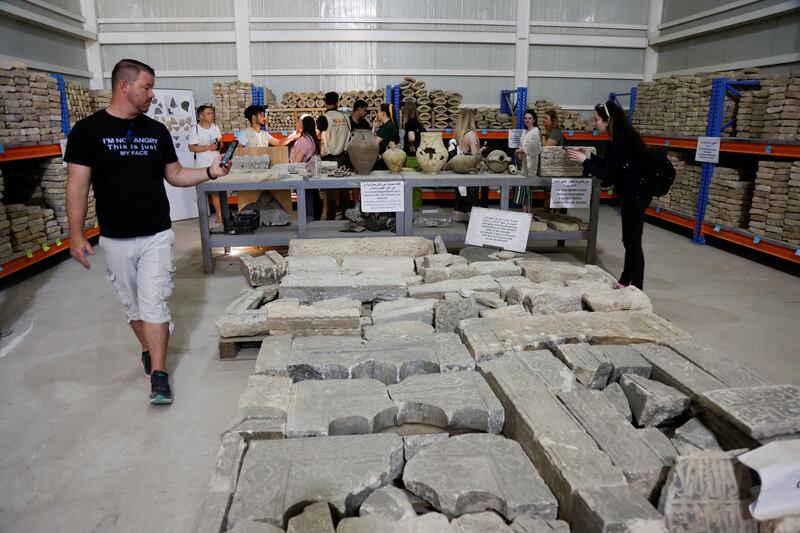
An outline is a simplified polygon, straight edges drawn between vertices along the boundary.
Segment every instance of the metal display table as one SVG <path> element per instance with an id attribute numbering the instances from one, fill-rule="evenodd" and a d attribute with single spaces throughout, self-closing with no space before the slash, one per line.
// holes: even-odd
<path id="1" fill-rule="evenodd" d="M 423 236 L 432 238 L 439 234 L 447 242 L 456 242 L 463 243 L 466 235 L 466 224 L 455 223 L 452 227 L 417 227 L 413 226 L 412 193 L 414 187 L 444 187 L 453 188 L 461 186 L 488 186 L 501 188 L 501 210 L 509 209 L 510 188 L 516 186 L 530 186 L 550 189 L 552 183 L 551 178 L 516 176 L 505 174 L 484 173 L 478 174 L 452 174 L 444 173 L 434 174 L 412 173 L 407 172 L 403 174 L 405 185 L 405 235 Z M 541 241 L 556 241 L 560 244 L 564 241 L 587 240 L 585 263 L 593 265 L 596 260 L 596 244 L 601 186 L 600 180 L 592 178 L 592 189 L 589 218 L 589 229 L 585 231 L 559 231 L 529 232 L 528 242 Z"/>
<path id="2" fill-rule="evenodd" d="M 333 238 L 417 235 L 431 238 L 440 234 L 445 241 L 463 243 L 466 233 L 466 225 L 461 223 L 449 228 L 422 228 L 413 226 L 413 187 L 434 187 L 485 186 L 501 188 L 501 210 L 509 209 L 510 188 L 515 186 L 550 187 L 552 178 L 513 176 L 506 174 L 465 174 L 443 173 L 432 175 L 416 172 L 390 174 L 386 171 L 376 171 L 368 175 L 357 175 L 341 178 L 326 177 L 305 179 L 293 174 L 282 174 L 279 179 L 263 180 L 275 172 L 265 171 L 260 181 L 258 173 L 230 174 L 225 177 L 196 186 L 204 273 L 213 274 L 212 247 L 225 248 L 251 246 L 286 246 L 292 238 Z M 309 191 L 316 192 L 320 190 L 358 188 L 363 181 L 404 181 L 404 212 L 396 212 L 396 232 L 389 231 L 354 233 L 339 231 L 343 221 L 313 221 L 307 209 L 307 196 Z M 264 190 L 288 190 L 296 190 L 298 219 L 287 226 L 261 227 L 253 233 L 236 235 L 210 233 L 206 194 L 219 193 L 222 218 L 228 217 L 227 191 Z M 586 263 L 593 264 L 596 259 L 596 239 L 600 192 L 600 180 L 593 179 L 588 231 L 550 231 L 529 233 L 529 242 L 548 241 L 587 240 Z"/>

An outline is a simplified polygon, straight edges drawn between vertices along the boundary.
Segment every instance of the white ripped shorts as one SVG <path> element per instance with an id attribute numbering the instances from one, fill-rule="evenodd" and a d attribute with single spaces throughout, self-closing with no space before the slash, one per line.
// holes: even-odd
<path id="1" fill-rule="evenodd" d="M 172 331 L 171 317 L 167 302 L 173 291 L 174 258 L 173 249 L 175 237 L 174 232 L 170 229 L 151 236 L 122 239 L 101 237 L 99 244 L 105 252 L 107 265 L 106 277 L 111 282 L 115 295 L 125 308 L 128 321 L 140 320 L 152 323 L 169 323 Z"/>

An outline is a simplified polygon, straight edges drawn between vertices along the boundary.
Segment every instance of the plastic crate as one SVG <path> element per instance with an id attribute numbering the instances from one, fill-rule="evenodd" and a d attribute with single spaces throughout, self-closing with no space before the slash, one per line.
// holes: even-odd
<path id="1" fill-rule="evenodd" d="M 225 234 L 242 234 L 253 233 L 260 226 L 260 215 L 258 211 L 241 211 L 243 212 L 231 213 L 228 218 L 222 220 Z"/>

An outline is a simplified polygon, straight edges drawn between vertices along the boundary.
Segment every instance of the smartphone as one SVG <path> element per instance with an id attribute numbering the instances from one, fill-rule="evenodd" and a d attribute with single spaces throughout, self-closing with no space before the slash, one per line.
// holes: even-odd
<path id="1" fill-rule="evenodd" d="M 228 162 L 232 159 L 234 152 L 239 144 L 238 140 L 232 140 L 228 145 L 220 163 L 220 166 L 224 166 L 228 164 Z"/>

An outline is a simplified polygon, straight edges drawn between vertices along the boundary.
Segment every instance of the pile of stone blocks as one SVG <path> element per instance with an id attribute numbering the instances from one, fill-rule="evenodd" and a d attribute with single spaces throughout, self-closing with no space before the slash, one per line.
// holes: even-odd
<path id="1" fill-rule="evenodd" d="M 212 84 L 215 101 L 216 121 L 222 132 L 233 132 L 242 130 L 250 126 L 244 116 L 244 110 L 250 105 L 252 105 L 252 83 L 235 81 L 237 82 L 215 82 Z"/>
<path id="2" fill-rule="evenodd" d="M 676 174 L 673 185 L 667 194 L 653 199 L 654 205 L 671 209 L 693 216 L 696 214 L 697 200 L 699 189 L 701 167 L 693 162 L 688 154 L 671 150 L 668 154 L 668 158 L 675 168 Z"/>
<path id="3" fill-rule="evenodd" d="M 71 128 L 77 122 L 89 116 L 95 112 L 95 108 L 94 99 L 91 92 L 79 82 L 71 81 L 65 81 L 65 88 L 67 99 L 67 107 L 70 119 Z"/>
<path id="4" fill-rule="evenodd" d="M 538 99 L 529 105 L 537 114 L 539 126 L 540 130 L 544 131 L 543 122 L 544 113 L 549 110 L 554 110 L 557 114 L 559 127 L 563 130 L 593 130 L 592 120 L 583 119 L 580 111 L 566 111 L 560 106 L 552 102 L 545 99 Z"/>
<path id="5" fill-rule="evenodd" d="M 789 75 L 776 79 L 777 83 L 768 89 L 768 98 L 763 131 L 765 139 L 780 141 L 794 141 L 800 139 L 798 135 L 800 131 L 800 70 L 794 70 Z"/>
<path id="6" fill-rule="evenodd" d="M 783 240 L 783 230 L 789 204 L 790 185 L 789 185 L 792 163 L 784 161 L 760 161 L 756 176 L 754 193 L 751 205 L 749 227 L 752 233 L 778 240 Z M 795 217 L 799 206 L 792 205 L 793 211 Z M 797 196 L 795 190 L 793 196 Z"/>
<path id="7" fill-rule="evenodd" d="M 29 72 L 24 63 L 10 62 L 1 62 L 0 67 L 0 125 L 0 144 L 8 147 L 19 146 L 33 146 L 43 144 L 53 144 L 63 137 L 61 128 L 60 97 L 56 80 L 47 74 Z"/>
<path id="8" fill-rule="evenodd" d="M 741 90 L 741 96 L 739 100 L 736 118 L 736 137 L 743 138 L 762 138 L 764 131 L 765 119 L 769 94 L 769 89 L 772 80 L 761 79 L 761 87 L 757 90 Z"/>
<path id="9" fill-rule="evenodd" d="M 53 211 L 56 222 L 66 231 L 68 227 L 66 204 L 66 192 L 67 170 L 63 165 L 59 157 L 39 159 L 37 175 L 40 179 L 40 183 L 45 204 Z M 90 192 L 88 199 L 86 226 L 91 227 L 97 224 L 94 193 Z"/>
<path id="10" fill-rule="evenodd" d="M 27 206 L 23 204 L 10 204 L 5 206 L 6 212 L 10 226 L 10 242 L 13 252 L 23 252 L 34 247 L 45 243 L 44 228 L 44 222 L 40 206 Z"/>
<path id="11" fill-rule="evenodd" d="M 705 217 L 705 221 L 712 224 L 717 224 L 737 228 L 747 228 L 748 224 L 755 182 L 755 172 L 750 169 L 740 169 L 716 166 L 712 177 Z"/>
<path id="12" fill-rule="evenodd" d="M 800 245 L 800 161 L 794 161 L 791 166 L 789 180 L 789 188 L 786 211 L 784 218 L 782 237 L 785 241 L 795 245 Z"/>
<path id="13" fill-rule="evenodd" d="M 112 91 L 109 89 L 99 89 L 90 91 L 92 97 L 93 107 L 95 112 L 106 108 L 110 103 L 112 95 Z"/>
<path id="14" fill-rule="evenodd" d="M 639 83 L 637 89 L 636 107 L 632 123 L 635 128 L 642 133 L 655 134 L 668 134 L 692 136 L 704 135 L 706 130 L 711 89 L 711 76 L 672 76 L 668 78 Z"/>
<path id="15" fill-rule="evenodd" d="M 533 213 L 534 221 L 546 225 L 546 228 L 557 231 L 588 231 L 589 227 L 589 222 L 578 217 L 564 214 L 553 211 L 548 208 L 534 208 Z"/>
<path id="16" fill-rule="evenodd" d="M 538 175 L 544 177 L 579 177 L 583 176 L 583 168 L 582 164 L 568 159 L 568 152 L 560 146 L 543 146 L 540 158 Z M 591 154 L 596 154 L 596 147 L 574 147 L 579 149 L 588 150 Z"/>

